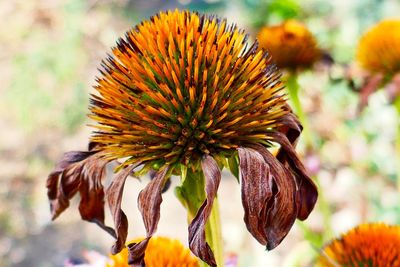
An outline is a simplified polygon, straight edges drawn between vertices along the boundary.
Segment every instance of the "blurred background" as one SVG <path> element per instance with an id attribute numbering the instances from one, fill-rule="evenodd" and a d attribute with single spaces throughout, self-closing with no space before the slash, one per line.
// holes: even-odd
<path id="1" fill-rule="evenodd" d="M 330 69 L 320 68 L 304 72 L 299 77 L 301 101 L 306 112 L 317 147 L 312 154 L 306 153 L 301 139 L 299 151 L 310 170 L 318 179 L 323 196 L 314 211 L 306 222 L 296 224 L 278 249 L 268 252 L 251 237 L 242 221 L 243 213 L 240 197 L 240 187 L 232 176 L 226 172 L 219 191 L 226 254 L 238 255 L 239 266 L 312 266 L 313 260 L 324 242 L 361 222 L 378 221 L 400 224 L 400 196 L 397 184 L 394 141 L 399 118 L 384 92 L 379 90 L 370 97 L 369 104 L 362 113 L 357 113 L 358 93 L 350 88 L 344 78 L 347 67 L 353 64 L 359 36 L 372 25 L 384 18 L 400 16 L 400 4 L 399 0 L 341 0 L 335 1 L 313 0 L 183 0 L 176 1 L 146 0 L 15 0 L 0 2 L 0 16 L 3 20 L 0 30 L 0 266 L 63 266 L 67 259 L 80 260 L 84 250 L 94 250 L 107 255 L 114 240 L 95 225 L 81 221 L 77 209 L 77 199 L 71 203 L 71 207 L 55 221 L 51 222 L 45 186 L 47 176 L 64 152 L 74 150 L 85 150 L 91 129 L 87 125 L 88 100 L 102 58 L 106 57 L 119 36 L 142 20 L 161 10 L 174 9 L 188 9 L 210 14 L 216 14 L 246 30 L 253 40 L 262 25 L 278 23 L 290 18 L 295 18 L 303 22 L 317 38 L 320 47 L 330 54 L 335 62 Z M 186 213 L 174 196 L 172 189 L 164 195 L 158 234 L 180 239 L 187 245 Z M 136 203 L 137 194 L 147 182 L 131 179 L 125 189 L 123 207 L 130 220 L 130 238 L 143 236 L 145 232 Z"/>

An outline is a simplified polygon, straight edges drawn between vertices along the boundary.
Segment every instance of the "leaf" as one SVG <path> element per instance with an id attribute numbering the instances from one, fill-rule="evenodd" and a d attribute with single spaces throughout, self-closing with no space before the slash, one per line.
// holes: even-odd
<path id="1" fill-rule="evenodd" d="M 116 231 L 116 239 L 115 243 L 112 248 L 112 254 L 115 254 L 121 251 L 125 246 L 127 236 L 128 226 L 128 222 L 127 218 L 125 214 L 121 208 L 121 204 L 125 182 L 128 176 L 138 164 L 134 164 L 136 165 L 131 165 L 120 171 L 107 189 L 106 192 L 108 204 L 113 218 Z"/>
<path id="2" fill-rule="evenodd" d="M 69 201 L 78 191 L 81 197 L 79 209 L 82 219 L 98 224 L 102 228 L 115 237 L 115 232 L 104 224 L 104 194 L 102 182 L 105 176 L 105 167 L 108 162 L 93 152 L 91 151 L 86 152 L 75 151 L 64 154 L 63 158 L 58 163 L 53 171 L 49 175 L 47 181 L 48 196 L 50 203 L 50 207 L 53 221 L 69 206 Z"/>
<path id="3" fill-rule="evenodd" d="M 211 156 L 205 155 L 202 160 L 201 164 L 204 175 L 205 180 L 205 184 L 206 198 L 200 207 L 196 215 L 192 221 L 189 226 L 189 246 L 192 252 L 198 257 L 211 266 L 217 266 L 213 253 L 209 245 L 206 241 L 205 229 L 207 221 L 211 213 L 215 197 L 216 197 L 221 178 L 221 173 L 217 163 Z"/>
<path id="4" fill-rule="evenodd" d="M 162 191 L 166 182 L 167 177 L 166 175 L 169 168 L 165 166 L 165 168 L 157 172 L 149 184 L 139 193 L 138 202 L 138 206 L 142 216 L 146 230 L 147 234 L 146 238 L 141 241 L 137 243 L 133 243 L 128 245 L 129 255 L 129 264 L 143 264 L 145 254 L 145 250 L 150 239 L 155 232 L 160 218 L 160 207 L 162 200 Z"/>
<path id="5" fill-rule="evenodd" d="M 242 203 L 244 208 L 248 214 L 248 223 L 254 225 L 247 225 L 248 229 L 259 242 L 265 245 L 265 240 L 268 251 L 279 245 L 291 228 L 297 216 L 297 203 L 296 186 L 295 181 L 292 175 L 266 148 L 261 145 L 249 145 L 249 148 L 239 148 L 240 169 L 242 177 L 242 183 L 245 181 L 245 185 L 242 184 Z M 264 163 L 268 165 L 269 169 L 265 167 L 259 156 L 260 154 L 264 160 Z M 260 183 L 254 183 L 248 182 L 252 179 L 256 179 Z M 269 171 L 267 175 L 262 171 Z M 261 201 L 261 210 L 259 205 Z M 260 236 L 264 234 L 263 238 Z"/>

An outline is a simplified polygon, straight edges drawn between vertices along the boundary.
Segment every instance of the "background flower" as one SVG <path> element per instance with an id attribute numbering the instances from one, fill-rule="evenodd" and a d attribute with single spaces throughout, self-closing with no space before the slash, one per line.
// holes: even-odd
<path id="1" fill-rule="evenodd" d="M 323 249 L 318 260 L 318 266 L 333 266 L 373 266 L 377 267 L 392 266 L 400 266 L 400 227 L 396 226 L 391 226 L 381 223 L 374 224 L 364 224 L 357 227 L 344 234 L 342 237 L 334 240 Z"/>
<path id="2" fill-rule="evenodd" d="M 294 20 L 288 20 L 281 24 L 273 26 L 264 26 L 259 32 L 257 36 L 261 47 L 262 47 L 271 53 L 273 60 L 277 65 L 278 67 L 292 70 L 311 67 L 321 56 L 321 52 L 317 45 L 317 42 L 312 33 L 301 22 Z"/>
<path id="3" fill-rule="evenodd" d="M 381 73 L 385 75 L 392 75 L 395 73 L 400 71 L 400 20 L 388 19 L 389 20 L 384 20 L 371 27 L 360 39 L 357 50 L 357 59 L 362 67 L 371 72 L 376 73 Z"/>

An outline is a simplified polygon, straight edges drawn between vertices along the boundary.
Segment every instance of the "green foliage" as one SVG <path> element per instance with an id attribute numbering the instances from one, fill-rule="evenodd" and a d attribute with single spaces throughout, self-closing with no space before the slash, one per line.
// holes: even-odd
<path id="1" fill-rule="evenodd" d="M 255 28 L 259 28 L 267 24 L 280 22 L 281 21 L 297 17 L 301 11 L 299 4 L 296 0 L 242 0 L 244 7 L 245 5 L 248 9 L 252 19 L 251 23 Z"/>

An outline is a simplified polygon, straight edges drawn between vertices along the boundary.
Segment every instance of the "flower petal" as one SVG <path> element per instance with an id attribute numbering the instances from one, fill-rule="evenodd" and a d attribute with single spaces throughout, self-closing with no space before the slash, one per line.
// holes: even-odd
<path id="1" fill-rule="evenodd" d="M 274 132 L 270 134 L 274 139 L 275 141 L 281 145 L 280 151 L 277 157 L 281 162 L 285 163 L 287 162 L 289 167 L 292 171 L 295 177 L 297 185 L 299 189 L 300 196 L 299 197 L 299 209 L 297 217 L 301 220 L 305 220 L 309 215 L 313 209 L 317 200 L 318 196 L 318 191 L 316 186 L 312 180 L 307 174 L 304 166 L 298 157 L 292 145 L 284 134 L 279 132 Z"/>
<path id="2" fill-rule="evenodd" d="M 266 245 L 268 250 L 275 248 L 280 243 L 290 230 L 297 216 L 297 201 L 296 186 L 294 178 L 290 172 L 262 145 L 249 145 L 250 148 L 238 148 L 241 168 L 242 180 L 260 179 L 264 179 L 263 183 L 255 188 L 251 187 L 251 192 L 248 198 L 242 198 L 244 208 L 249 207 L 255 212 L 254 205 L 259 205 L 259 203 L 264 201 L 263 206 L 259 213 L 258 229 L 260 229 L 258 233 L 262 233 L 260 227 L 263 227 L 265 235 Z M 261 174 L 261 171 L 243 172 L 246 168 L 249 168 L 248 164 L 252 164 L 249 160 L 254 160 L 258 166 L 264 166 L 260 161 L 260 157 L 253 155 L 256 153 L 263 157 L 264 161 L 269 167 L 269 175 Z M 256 175 L 261 175 L 261 177 L 248 177 L 249 174 Z M 252 232 L 251 232 L 255 238 L 260 239 Z M 263 167 L 263 170 L 268 171 L 268 169 Z M 272 197 L 269 197 L 270 192 L 272 192 Z M 262 188 L 264 185 L 268 189 Z M 248 155 L 252 155 L 250 159 Z"/>
<path id="3" fill-rule="evenodd" d="M 58 162 L 54 170 L 49 174 L 46 185 L 48 192 L 47 192 L 50 203 L 50 208 L 53 220 L 57 218 L 69 205 L 69 201 L 78 190 L 79 182 L 76 175 L 71 177 L 75 179 L 68 179 L 72 175 L 63 175 L 64 171 L 68 169 L 72 169 L 76 165 L 75 163 L 85 160 L 88 157 L 94 153 L 89 152 L 72 151 L 64 154 L 62 159 Z"/>
<path id="4" fill-rule="evenodd" d="M 108 161 L 103 159 L 92 151 L 85 152 L 73 151 L 65 154 L 54 170 L 50 174 L 47 181 L 48 195 L 53 220 L 57 218 L 69 205 L 69 201 L 78 191 L 81 197 L 79 209 L 82 219 L 95 223 L 110 234 L 116 236 L 112 228 L 108 227 L 104 224 L 104 194 L 102 181 L 105 176 L 105 168 Z"/>
<path id="5" fill-rule="evenodd" d="M 205 155 L 202 160 L 201 164 L 204 175 L 205 180 L 205 184 L 206 198 L 198 210 L 196 215 L 192 221 L 189 226 L 189 246 L 192 252 L 198 257 L 211 266 L 217 266 L 215 260 L 214 255 L 209 245 L 206 241 L 205 229 L 207 221 L 211 213 L 215 197 L 216 197 L 221 178 L 221 173 L 217 163 L 211 156 Z"/>
<path id="6" fill-rule="evenodd" d="M 274 183 L 272 175 L 270 173 L 270 169 L 261 154 L 254 150 L 249 148 L 238 148 L 240 164 L 242 199 L 242 204 L 244 208 L 244 220 L 249 231 L 261 244 L 266 245 L 267 243 L 265 229 L 264 230 L 265 222 L 260 215 L 262 211 L 268 210 L 271 198 L 273 195 L 273 189 Z"/>
<path id="7" fill-rule="evenodd" d="M 121 251 L 125 246 L 127 236 L 128 226 L 128 222 L 127 218 L 125 214 L 121 208 L 121 204 L 123 193 L 123 191 L 126 179 L 133 170 L 138 164 L 134 164 L 136 165 L 131 165 L 120 171 L 107 189 L 106 192 L 108 204 L 113 218 L 116 231 L 116 241 L 112 248 L 112 254 L 115 254 Z"/>
<path id="8" fill-rule="evenodd" d="M 129 255 L 129 264 L 142 264 L 144 259 L 145 250 L 150 239 L 155 232 L 160 218 L 160 207 L 162 200 L 162 191 L 165 185 L 167 177 L 166 175 L 169 168 L 167 167 L 158 172 L 153 178 L 149 184 L 140 192 L 138 199 L 138 206 L 142 216 L 147 233 L 147 237 L 138 243 L 133 243 L 128 245 Z"/>

